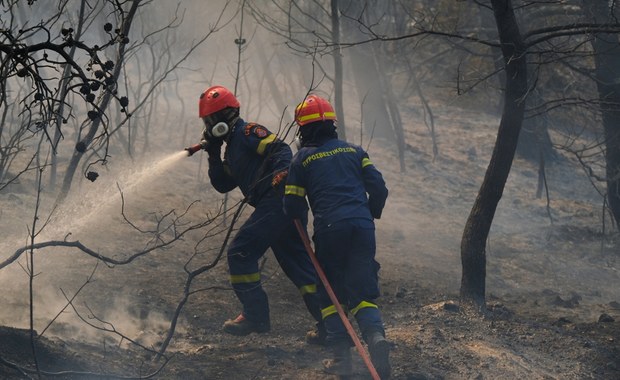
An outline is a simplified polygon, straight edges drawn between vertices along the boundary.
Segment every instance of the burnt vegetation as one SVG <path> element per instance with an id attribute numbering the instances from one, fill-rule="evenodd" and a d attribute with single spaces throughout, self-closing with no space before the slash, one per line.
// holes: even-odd
<path id="1" fill-rule="evenodd" d="M 207 85 L 221 83 L 235 89 L 249 117 L 262 121 L 288 143 L 294 138 L 291 107 L 312 90 L 332 100 L 339 118 L 339 137 L 368 148 L 378 169 L 385 171 L 393 209 L 379 223 L 378 236 L 388 337 L 394 342 L 394 378 L 523 378 L 615 378 L 620 375 L 620 297 L 611 288 L 618 285 L 620 202 L 620 17 L 617 1 L 562 0 L 372 1 L 344 0 L 190 1 L 164 5 L 145 0 L 51 1 L 0 0 L 0 223 L 3 233 L 0 254 L 0 277 L 7 295 L 0 321 L 0 378 L 321 378 L 320 350 L 308 349 L 298 339 L 302 312 L 286 289 L 280 289 L 279 273 L 267 258 L 263 275 L 278 289 L 272 303 L 282 335 L 244 340 L 221 335 L 219 323 L 236 311 L 221 261 L 228 241 L 246 207 L 242 198 L 222 199 L 207 190 L 203 157 L 180 160 L 182 147 L 198 142 L 200 130 L 196 115 L 197 96 Z M 561 263 L 574 276 L 587 275 L 583 283 L 545 272 L 550 262 Z M 437 253 L 437 264 L 427 265 L 413 256 L 424 250 Z M 531 281 L 531 288 L 501 295 L 500 287 Z"/>

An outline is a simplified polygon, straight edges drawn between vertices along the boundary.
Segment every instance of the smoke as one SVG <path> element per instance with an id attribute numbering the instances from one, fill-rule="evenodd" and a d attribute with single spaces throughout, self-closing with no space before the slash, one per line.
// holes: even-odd
<path id="1" fill-rule="evenodd" d="M 455 99 L 432 99 L 437 136 L 428 136 L 417 96 L 404 96 L 401 103 L 407 148 L 405 155 L 406 173 L 397 168 L 396 148 L 362 130 L 362 108 L 350 73 L 345 73 L 345 114 L 348 140 L 369 147 L 371 159 L 384 176 L 391 193 L 383 217 L 377 223 L 377 257 L 382 266 L 382 278 L 394 284 L 401 278 L 412 279 L 432 289 L 434 294 L 458 294 L 460 279 L 460 238 L 490 157 L 499 120 L 469 107 L 454 107 Z M 126 147 L 110 147 L 114 154 L 104 168 L 97 166 L 99 177 L 93 182 L 76 183 L 64 206 L 52 212 L 53 194 L 44 192 L 38 227 L 48 223 L 35 240 L 78 240 L 98 252 L 117 258 L 147 246 L 150 237 L 127 224 L 121 214 L 121 191 L 125 202 L 125 215 L 142 230 L 153 230 L 168 210 L 184 210 L 193 200 L 217 199 L 208 185 L 200 187 L 202 151 L 187 159 L 182 147 L 198 141 L 202 125 L 196 116 L 198 95 L 209 85 L 220 84 L 233 90 L 237 81 L 229 74 L 236 71 L 238 23 L 234 23 L 198 48 L 178 81 L 170 80 L 148 116 L 148 123 L 135 122 L 131 127 L 134 156 L 146 156 L 140 163 L 122 153 Z M 102 332 L 82 322 L 68 304 L 68 297 L 81 315 L 109 322 L 120 332 L 147 345 L 157 344 L 160 332 L 167 328 L 170 316 L 164 311 L 178 299 L 185 274 L 181 268 L 192 248 L 190 239 L 156 254 L 158 261 L 144 257 L 127 266 L 108 267 L 79 251 L 58 247 L 35 251 L 35 328 L 41 332 L 58 313 L 59 317 L 45 334 L 97 341 Z M 565 294 L 588 287 L 593 303 L 615 299 L 619 282 L 613 261 L 606 269 L 590 253 L 601 251 L 597 240 L 561 245 L 558 241 L 578 235 L 567 232 L 561 237 L 549 221 L 544 200 L 533 200 L 532 192 L 535 169 L 517 161 L 501 201 L 488 242 L 488 294 L 526 293 L 547 288 Z M 322 95 L 333 93 L 329 81 L 314 78 L 312 58 L 291 54 L 281 40 L 270 38 L 262 28 L 246 28 L 249 37 L 240 64 L 244 75 L 238 87 L 242 118 L 261 123 L 274 132 L 290 120 L 291 111 L 313 84 Z M 33 224 L 36 195 L 34 181 L 23 179 L 24 185 L 10 187 L 11 194 L 2 194 L 0 252 L 6 257 L 28 243 L 27 228 Z M 597 200 L 589 196 L 572 203 L 562 191 L 568 188 L 591 189 L 585 178 L 576 176 L 574 169 L 549 174 L 554 219 L 563 223 L 596 225 L 599 221 Z M 4 291 L 0 311 L 0 325 L 28 327 L 28 255 L 23 258 L 0 271 L 0 285 Z M 185 42 L 200 37 L 213 9 L 200 3 L 189 12 L 181 26 Z M 202 218 L 216 202 L 202 204 L 191 220 Z M 272 79 L 278 94 L 258 83 L 251 78 Z M 427 95 L 441 95 L 433 78 L 428 79 Z M 60 146 L 60 157 L 65 159 L 74 147 L 71 143 Z M 332 56 L 313 57 L 328 67 Z M 437 137 L 439 156 L 433 157 L 432 141 Z M 576 209 L 587 217 L 570 220 Z M 184 42 L 170 47 L 182 49 Z M 161 8 L 162 18 L 170 13 Z M 114 334 L 103 334 L 113 340 Z"/>
<path id="2" fill-rule="evenodd" d="M 96 342 L 103 334 L 113 340 L 119 337 L 90 326 L 76 315 L 76 311 L 86 320 L 100 327 L 112 328 L 132 339 L 136 339 L 146 346 L 153 345 L 159 340 L 161 332 L 168 328 L 169 318 L 147 301 L 155 297 L 140 283 L 151 281 L 158 268 L 149 266 L 148 260 L 110 268 L 75 248 L 51 247 L 34 251 L 33 261 L 35 277 L 33 283 L 35 329 L 46 334 Z M 87 182 L 78 187 L 60 208 L 56 209 L 34 242 L 77 240 L 96 252 L 109 257 L 118 258 L 127 253 L 145 248 L 148 237 L 133 227 L 151 230 L 162 219 L 157 217 L 176 207 L 184 210 L 193 195 L 195 186 L 188 186 L 185 195 L 178 184 L 189 180 L 196 168 L 195 160 L 188 159 L 186 151 L 179 151 L 160 157 L 151 157 L 147 164 L 126 166 L 116 162 L 94 183 Z M 18 261 L 0 270 L 0 286 L 4 289 L 3 306 L 0 310 L 0 325 L 29 328 L 29 256 L 26 252 Z M 2 241 L 1 252 L 12 252 L 28 243 L 27 239 L 9 238 Z M 125 201 L 125 211 L 129 218 L 135 218 L 135 226 L 128 225 L 121 216 L 121 190 Z M 41 210 L 41 220 L 46 218 Z M 177 191 L 178 197 L 170 196 Z M 199 213 L 194 218 L 205 216 Z"/>

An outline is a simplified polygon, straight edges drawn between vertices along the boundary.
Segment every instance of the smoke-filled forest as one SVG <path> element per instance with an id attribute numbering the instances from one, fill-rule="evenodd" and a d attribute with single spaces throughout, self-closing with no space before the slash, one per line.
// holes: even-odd
<path id="1" fill-rule="evenodd" d="M 260 262 L 262 284 L 269 298 L 271 332 L 237 337 L 221 331 L 223 322 L 239 314 L 241 307 L 229 281 L 226 251 L 234 234 L 253 211 L 238 188 L 222 195 L 209 182 L 207 152 L 189 153 L 184 149 L 201 142 L 204 125 L 199 116 L 199 95 L 213 84 L 227 87 L 239 101 L 241 118 L 264 126 L 296 151 L 295 107 L 312 93 L 329 100 L 336 112 L 338 138 L 365 148 L 390 191 L 382 217 L 375 221 L 381 310 L 390 347 L 391 379 L 619 379 L 620 373 L 620 12 L 617 1 L 559 0 L 281 0 L 155 1 L 133 0 L 0 0 L 0 379 L 336 379 L 325 371 L 327 347 L 306 344 L 304 336 L 315 325 L 298 293 L 269 250 Z M 364 359 L 354 351 L 352 379 L 372 379 Z"/>

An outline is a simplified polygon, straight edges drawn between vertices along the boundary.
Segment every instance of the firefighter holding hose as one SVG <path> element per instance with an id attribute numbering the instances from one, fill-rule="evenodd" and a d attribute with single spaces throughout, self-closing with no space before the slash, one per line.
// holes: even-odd
<path id="1" fill-rule="evenodd" d="M 298 125 L 301 148 L 293 158 L 286 181 L 284 200 L 284 210 L 293 219 L 303 219 L 307 209 L 307 198 L 314 217 L 314 232 L 313 239 L 318 260 L 327 280 L 327 284 L 319 284 L 319 292 L 321 312 L 327 333 L 327 344 L 331 347 L 334 357 L 331 365 L 325 370 L 340 375 L 348 375 L 352 372 L 351 351 L 352 341 L 336 308 L 326 289 L 330 285 L 339 303 L 355 317 L 363 339 L 367 343 L 371 361 L 381 379 L 389 378 L 391 369 L 389 359 L 390 344 L 386 339 L 380 310 L 375 301 L 379 296 L 378 277 L 379 265 L 375 259 L 376 244 L 374 219 L 379 219 L 389 193 L 380 172 L 375 168 L 368 155 L 362 148 L 338 139 L 336 128 L 336 116 L 333 108 L 328 101 L 316 95 L 310 95 L 296 107 L 295 118 Z"/>
<path id="2" fill-rule="evenodd" d="M 202 93 L 199 100 L 199 116 L 204 122 L 203 140 L 199 144 L 186 148 L 190 156 L 200 150 L 207 150 L 209 166 L 208 173 L 212 185 L 218 192 L 225 193 L 239 187 L 249 205 L 254 206 L 254 211 L 239 229 L 227 252 L 227 258 L 231 284 L 242 306 L 242 311 L 236 318 L 225 321 L 222 329 L 229 334 L 244 336 L 253 333 L 267 333 L 271 328 L 267 295 L 261 285 L 261 276 L 259 268 L 259 260 L 270 247 L 284 273 L 297 286 L 310 313 L 317 322 L 317 329 L 309 332 L 305 339 L 310 343 L 319 344 L 324 343 L 325 334 L 318 303 L 316 272 L 306 251 L 292 219 L 285 215 L 282 208 L 284 185 L 292 155 L 290 147 L 262 125 L 247 122 L 239 117 L 240 103 L 233 93 L 221 86 L 211 86 Z M 306 223 L 308 217 L 302 213 L 298 217 Z M 226 146 L 223 161 L 221 151 L 225 142 Z"/>

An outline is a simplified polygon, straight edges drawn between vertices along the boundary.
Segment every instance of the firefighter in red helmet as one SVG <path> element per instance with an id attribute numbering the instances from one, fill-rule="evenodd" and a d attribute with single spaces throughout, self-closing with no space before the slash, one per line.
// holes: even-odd
<path id="1" fill-rule="evenodd" d="M 388 190 L 380 172 L 375 168 L 368 155 L 361 147 L 339 140 L 336 131 L 336 114 L 328 101 L 316 95 L 310 95 L 296 107 L 295 119 L 299 127 L 301 147 L 292 160 L 285 188 L 284 204 L 285 212 L 293 218 L 303 218 L 307 209 L 307 198 L 314 217 L 314 241 L 317 258 L 340 303 L 355 317 L 364 340 L 368 345 L 372 361 L 382 380 L 390 377 L 389 343 L 386 339 L 381 314 L 375 299 L 379 298 L 378 275 L 379 265 L 375 259 L 376 242 L 374 220 L 380 217 L 388 195 Z M 333 366 L 326 370 L 341 375 L 349 375 L 351 371 L 351 339 L 323 285 L 319 283 L 319 293 L 322 315 L 327 333 L 327 344 L 331 346 L 334 354 Z"/>
<path id="2" fill-rule="evenodd" d="M 292 220 L 283 213 L 282 202 L 284 183 L 292 155 L 290 147 L 262 125 L 244 121 L 239 115 L 240 103 L 233 93 L 221 86 L 211 86 L 202 93 L 199 100 L 199 116 L 204 122 L 203 140 L 198 147 L 207 151 L 209 165 L 208 174 L 212 185 L 219 193 L 225 193 L 239 187 L 249 205 L 254 206 L 254 211 L 239 229 L 228 248 L 227 257 L 231 284 L 242 305 L 242 312 L 235 318 L 225 322 L 223 328 L 225 332 L 235 335 L 246 335 L 252 333 L 264 333 L 270 331 L 270 319 L 267 295 L 261 285 L 261 277 L 258 260 L 271 248 L 284 273 L 298 288 L 309 311 L 317 322 L 317 329 L 307 335 L 308 342 L 322 344 L 326 335 L 321 318 L 316 287 L 317 275 Z M 187 148 L 190 156 L 199 149 L 195 147 Z M 226 148 L 222 158 L 222 147 L 225 142 Z M 301 218 L 307 224 L 307 214 Z"/>

